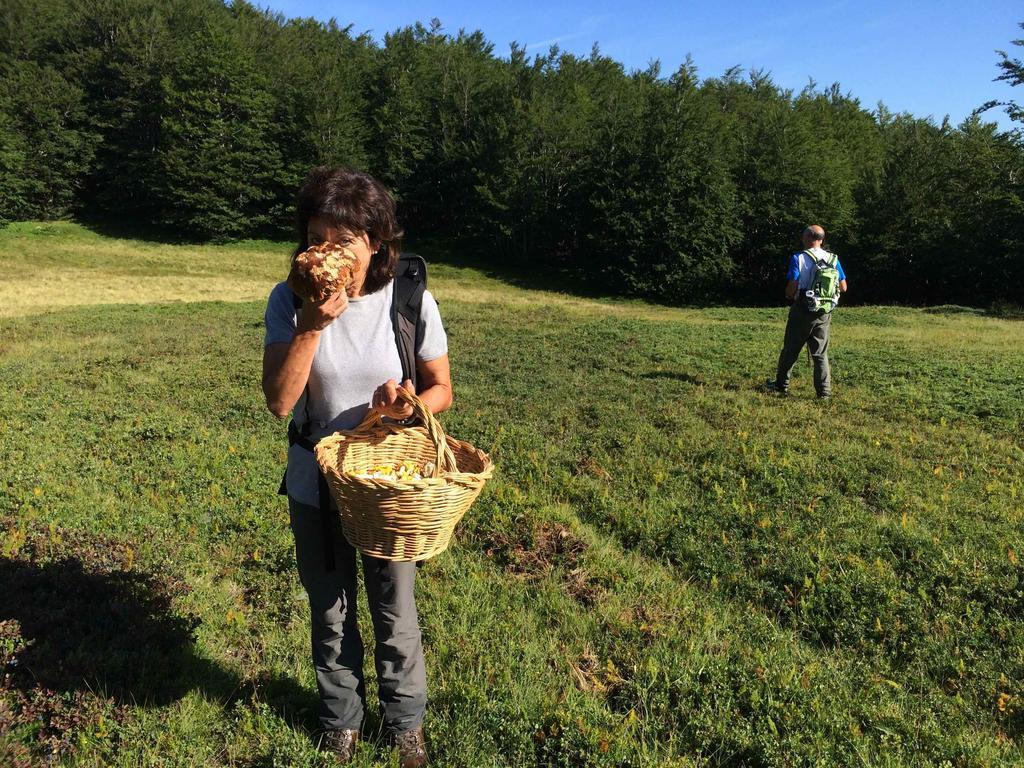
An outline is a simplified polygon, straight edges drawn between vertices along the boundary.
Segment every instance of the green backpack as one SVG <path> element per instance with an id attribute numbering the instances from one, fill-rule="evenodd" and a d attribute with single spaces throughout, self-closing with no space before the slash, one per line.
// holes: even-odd
<path id="1" fill-rule="evenodd" d="M 810 258 L 814 266 L 814 272 L 809 289 L 805 291 L 804 302 L 808 310 L 815 313 L 830 313 L 835 309 L 839 301 L 840 292 L 839 287 L 840 280 L 837 267 L 838 257 L 834 254 L 826 252 L 826 256 L 818 258 L 808 250 L 803 253 Z"/>

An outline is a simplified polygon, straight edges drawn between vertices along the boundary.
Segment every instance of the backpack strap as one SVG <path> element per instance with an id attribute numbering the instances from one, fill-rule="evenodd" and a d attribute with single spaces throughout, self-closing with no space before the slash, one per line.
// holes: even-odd
<path id="1" fill-rule="evenodd" d="M 320 519 L 322 535 L 324 564 L 325 571 L 332 572 L 337 568 L 334 553 L 334 539 L 330 506 L 331 495 L 326 478 L 317 465 L 318 487 L 318 508 Z M 288 426 L 288 440 L 289 446 L 298 445 L 303 449 L 313 453 L 315 446 L 314 442 L 310 438 L 310 427 L 308 421 L 301 429 L 291 420 Z M 287 495 L 287 469 L 278 490 L 279 495 Z"/>
<path id="2" fill-rule="evenodd" d="M 838 259 L 836 254 L 826 251 L 825 250 L 826 257 L 818 259 L 809 249 L 802 252 L 806 254 L 813 264 L 818 265 L 823 263 L 828 266 L 834 267 Z"/>
<path id="3" fill-rule="evenodd" d="M 413 381 L 414 390 L 417 386 L 416 365 L 416 351 L 422 342 L 424 330 L 421 312 L 423 295 L 427 284 L 427 272 L 425 259 L 416 254 L 404 253 L 400 256 L 393 283 L 393 293 L 391 311 L 392 323 L 402 368 L 403 381 L 407 379 Z"/>
<path id="4" fill-rule="evenodd" d="M 817 265 L 817 260 L 813 254 L 807 249 L 802 251 L 800 255 L 806 257 L 808 261 L 811 268 L 816 267 Z M 804 269 L 803 263 L 801 260 L 801 268 L 800 270 L 802 275 Z"/>

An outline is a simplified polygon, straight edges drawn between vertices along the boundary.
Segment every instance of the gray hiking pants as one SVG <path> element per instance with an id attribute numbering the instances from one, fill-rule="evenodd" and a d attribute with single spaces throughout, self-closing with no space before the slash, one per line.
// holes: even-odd
<path id="1" fill-rule="evenodd" d="M 312 655 L 320 698 L 319 718 L 325 729 L 360 729 L 364 717 L 365 691 L 363 671 L 364 647 L 357 625 L 357 552 L 343 537 L 339 520 L 333 514 L 335 570 L 325 570 L 323 532 L 319 508 L 298 503 L 289 497 L 289 509 L 300 579 L 307 592 L 311 610 Z M 375 662 L 384 727 L 391 735 L 410 730 L 422 723 L 426 705 L 426 674 L 414 592 L 416 569 L 415 562 L 391 562 L 362 555 L 361 560 L 375 639 Z"/>
<path id="2" fill-rule="evenodd" d="M 819 397 L 831 396 L 831 384 L 828 351 L 831 313 L 819 314 L 811 313 L 798 303 L 791 306 L 786 327 L 783 347 L 779 358 L 776 379 L 776 388 L 780 391 L 788 391 L 792 370 L 805 344 L 809 350 L 813 365 L 815 391 Z"/>

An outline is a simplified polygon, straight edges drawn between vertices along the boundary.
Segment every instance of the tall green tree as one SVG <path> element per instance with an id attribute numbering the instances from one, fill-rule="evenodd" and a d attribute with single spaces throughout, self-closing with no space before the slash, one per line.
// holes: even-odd
<path id="1" fill-rule="evenodd" d="M 32 217 L 28 202 L 31 178 L 27 166 L 25 141 L 15 122 L 12 101 L 6 93 L 0 92 L 0 227 L 13 220 Z"/>
<path id="2" fill-rule="evenodd" d="M 1001 59 L 997 65 L 1001 72 L 994 80 L 1008 83 L 1012 86 L 1024 85 L 1024 61 L 1018 58 L 1012 57 L 1004 50 L 997 51 Z M 1019 122 L 1024 122 L 1024 108 L 1020 104 L 1013 100 L 1002 102 L 998 100 L 990 100 L 977 109 L 976 114 L 998 107 L 1003 107 L 1007 115 L 1013 120 Z M 1015 46 L 1024 46 L 1024 39 L 1015 39 L 1010 42 Z M 1024 21 L 1017 25 L 1024 30 Z"/>
<path id="3" fill-rule="evenodd" d="M 804 224 L 820 197 L 818 189 L 822 179 L 816 175 L 812 149 L 813 137 L 809 123 L 794 111 L 790 93 L 779 90 L 767 75 L 754 73 L 744 81 L 738 71 L 729 71 L 724 77 L 705 84 L 707 93 L 716 103 L 723 116 L 722 129 L 729 172 L 737 189 L 737 209 L 743 232 L 742 240 L 733 251 L 743 288 L 751 295 L 766 298 L 778 294 L 785 253 L 793 248 L 794 236 Z"/>
<path id="4" fill-rule="evenodd" d="M 616 100 L 616 109 L 602 110 L 600 137 L 596 151 L 595 183 L 591 198 L 592 210 L 586 227 L 589 250 L 606 275 L 608 285 L 621 285 L 631 292 L 677 302 L 703 300 L 709 295 L 722 296 L 737 266 L 727 257 L 740 236 L 734 186 L 729 178 L 715 130 L 717 120 L 708 102 L 698 93 L 693 64 L 684 65 L 667 84 L 660 80 L 657 66 L 629 77 Z"/>
<path id="5" fill-rule="evenodd" d="M 149 181 L 151 192 L 160 209 L 160 223 L 197 238 L 249 236 L 262 231 L 269 225 L 276 179 L 282 170 L 281 150 L 271 142 L 274 102 L 255 63 L 255 52 L 243 46 L 234 28 L 218 15 L 210 14 L 193 28 L 187 36 L 178 36 L 179 44 L 160 79 L 160 136 L 154 159 L 155 173 Z"/>
<path id="6" fill-rule="evenodd" d="M 463 236 L 478 236 L 487 217 L 480 204 L 480 191 L 486 187 L 504 129 L 507 91 L 503 82 L 507 76 L 504 63 L 494 57 L 492 47 L 479 32 L 448 35 L 436 21 L 428 28 L 419 23 L 386 36 L 377 71 L 369 90 L 372 126 L 369 144 L 373 166 L 397 192 L 404 215 L 415 231 L 448 233 Z"/>
<path id="7" fill-rule="evenodd" d="M 943 300 L 942 253 L 954 230 L 954 213 L 948 189 L 948 180 L 953 166 L 952 147 L 953 128 L 945 123 L 941 126 L 907 115 L 886 115 L 882 124 L 885 147 L 883 169 L 875 187 L 863 200 L 864 233 L 858 287 L 869 301 L 894 301 L 917 304 Z"/>
<path id="8" fill-rule="evenodd" d="M 595 177 L 597 133 L 596 123 L 602 97 L 599 87 L 604 77 L 604 88 L 617 89 L 625 78 L 620 67 L 594 52 L 588 60 L 553 50 L 528 62 L 522 49 L 513 49 L 506 138 L 498 154 L 500 169 L 486 192 L 500 239 L 495 249 L 516 265 L 543 263 L 556 268 L 575 267 L 586 275 L 596 272 L 593 268 L 578 269 L 584 259 L 581 249 L 585 248 L 587 211 Z M 603 73 L 596 73 L 598 67 L 607 67 Z"/>
<path id="9" fill-rule="evenodd" d="M 71 84 L 53 66 L 30 61 L 9 59 L 0 61 L 0 198 L 3 202 L 0 218 L 59 218 L 67 216 L 74 210 L 78 190 L 85 173 L 90 167 L 96 144 L 96 136 L 90 131 L 80 89 Z"/>
<path id="10" fill-rule="evenodd" d="M 947 241 L 943 242 L 937 270 L 944 280 L 938 291 L 943 299 L 955 296 L 971 304 L 986 304 L 1016 296 L 1019 303 L 1024 297 L 1024 216 L 1024 155 L 1019 144 L 1013 137 L 999 131 L 996 124 L 983 122 L 976 115 L 964 122 L 952 136 L 949 171 L 945 187 L 948 192 L 952 223 Z"/>
<path id="11" fill-rule="evenodd" d="M 352 36 L 350 27 L 342 27 L 333 19 L 325 23 L 310 18 L 292 19 L 237 1 L 230 6 L 243 48 L 256 52 L 256 65 L 267 91 L 273 98 L 273 113 L 270 121 L 268 140 L 281 154 L 281 170 L 276 176 L 269 219 L 276 230 L 290 232 L 292 226 L 294 193 L 312 165 L 343 165 L 369 169 L 368 141 L 373 125 L 367 95 L 370 79 L 373 75 L 377 52 L 369 36 Z"/>
<path id="12" fill-rule="evenodd" d="M 159 82 L 172 58 L 181 22 L 210 11 L 210 0 L 175 0 L 161 5 L 144 0 L 98 0 L 87 5 L 79 4 L 69 11 L 65 24 L 65 49 L 60 61 L 63 69 L 82 89 L 92 128 L 100 136 L 95 162 L 84 180 L 84 207 L 91 216 L 137 224 L 160 223 L 163 209 L 153 194 L 152 181 L 157 176 L 156 155 L 161 139 L 160 123 L 166 109 Z"/>

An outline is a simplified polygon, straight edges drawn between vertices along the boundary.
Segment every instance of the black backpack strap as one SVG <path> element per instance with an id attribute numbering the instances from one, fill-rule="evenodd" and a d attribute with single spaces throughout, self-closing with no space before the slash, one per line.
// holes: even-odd
<path id="1" fill-rule="evenodd" d="M 318 484 L 318 507 L 321 521 L 324 551 L 323 550 L 325 570 L 331 573 L 336 567 L 334 552 L 334 535 L 332 524 L 330 506 L 330 490 L 323 472 L 317 466 Z M 310 438 L 310 429 L 308 421 L 301 429 L 291 420 L 288 426 L 288 438 L 289 446 L 298 445 L 305 450 L 313 452 L 315 444 Z M 278 494 L 287 495 L 287 469 Z"/>
<path id="2" fill-rule="evenodd" d="M 422 342 L 423 334 L 423 324 L 421 315 L 422 299 L 427 283 L 427 270 L 425 260 L 417 254 L 403 253 L 400 257 L 396 270 L 393 286 L 393 294 L 391 311 L 392 323 L 402 368 L 403 381 L 407 379 L 413 382 L 414 388 L 418 388 L 416 372 L 416 351 Z"/>
<path id="3" fill-rule="evenodd" d="M 423 338 L 424 330 L 421 311 L 423 294 L 427 284 L 427 268 L 425 260 L 419 255 L 411 253 L 402 253 L 399 259 L 394 281 L 391 317 L 403 373 L 403 382 L 407 379 L 412 381 L 414 390 L 419 391 L 416 370 L 416 352 L 419 348 Z M 417 568 L 422 568 L 425 560 L 416 561 Z"/>

